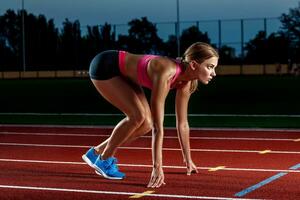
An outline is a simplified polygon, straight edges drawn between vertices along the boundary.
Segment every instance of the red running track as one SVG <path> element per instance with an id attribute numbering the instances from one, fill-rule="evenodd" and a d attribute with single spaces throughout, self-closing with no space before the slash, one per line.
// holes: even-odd
<path id="1" fill-rule="evenodd" d="M 82 199 L 128 199 L 136 194 L 141 194 L 147 191 L 154 192 L 148 196 L 135 196 L 141 199 L 266 199 L 300 199 L 300 169 L 289 169 L 300 164 L 300 131 L 276 130 L 269 131 L 258 130 L 191 130 L 191 138 L 192 158 L 199 168 L 199 174 L 186 175 L 175 129 L 166 130 L 164 142 L 164 168 L 166 185 L 161 188 L 150 189 L 146 187 L 151 171 L 151 153 L 150 148 L 151 136 L 142 137 L 130 145 L 120 148 L 116 156 L 119 160 L 121 171 L 125 172 L 127 177 L 120 181 L 107 180 L 95 174 L 91 168 L 83 163 L 81 156 L 90 146 L 98 144 L 106 138 L 111 130 L 107 128 L 69 127 L 8 126 L 2 125 L 0 129 L 0 199 Z M 286 174 L 241 196 L 236 196 L 237 193 L 281 173 Z"/>

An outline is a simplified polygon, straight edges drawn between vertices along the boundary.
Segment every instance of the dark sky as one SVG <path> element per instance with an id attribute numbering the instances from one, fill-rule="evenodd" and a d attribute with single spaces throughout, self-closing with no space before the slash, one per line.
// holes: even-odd
<path id="1" fill-rule="evenodd" d="M 90 25 L 103 24 L 106 22 L 110 24 L 125 24 L 135 18 L 139 18 L 145 15 L 152 22 L 165 22 L 176 21 L 176 0 L 24 0 L 26 10 L 35 14 L 44 14 L 48 19 L 53 18 L 58 26 L 67 18 L 72 21 L 78 18 L 82 25 Z M 246 18 L 279 17 L 282 13 L 287 13 L 290 8 L 297 7 L 299 0 L 179 0 L 180 4 L 180 19 L 184 21 L 203 20 Z M 20 9 L 22 0 L 0 0 L 0 12 L 1 16 L 7 9 Z"/>
<path id="2" fill-rule="evenodd" d="M 109 24 L 118 24 L 116 27 L 116 35 L 128 33 L 128 27 L 126 24 L 133 19 L 140 18 L 146 16 L 151 23 L 168 22 L 157 24 L 159 38 L 167 40 L 169 35 L 176 34 L 175 26 L 176 16 L 176 4 L 177 0 L 24 0 L 25 4 L 25 9 L 31 13 L 45 15 L 47 19 L 53 18 L 57 27 L 62 27 L 62 22 L 67 18 L 71 21 L 78 19 L 82 27 L 82 34 L 86 33 L 86 25 L 102 25 L 106 22 Z M 180 8 L 180 21 L 189 21 L 180 24 L 181 31 L 193 25 L 196 25 L 196 21 L 207 20 L 222 20 L 222 44 L 230 45 L 240 52 L 241 48 L 241 22 L 238 20 L 233 21 L 230 19 L 253 18 L 273 18 L 281 16 L 282 13 L 288 13 L 290 8 L 294 8 L 298 6 L 300 0 L 179 0 Z M 264 29 L 264 24 L 262 19 L 258 20 L 246 20 L 244 26 L 244 40 L 246 42 L 255 37 L 258 32 Z M 217 44 L 219 40 L 218 33 L 218 21 L 209 22 L 203 21 L 199 25 L 200 30 L 208 33 L 211 42 Z M 8 9 L 12 9 L 16 10 L 21 9 L 21 4 L 22 0 L 0 0 L 0 16 Z M 282 25 L 278 19 L 269 19 L 267 22 L 267 34 L 278 31 Z"/>

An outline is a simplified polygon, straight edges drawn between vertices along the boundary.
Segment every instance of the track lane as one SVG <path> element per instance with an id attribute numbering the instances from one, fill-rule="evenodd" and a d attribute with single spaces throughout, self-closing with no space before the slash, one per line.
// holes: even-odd
<path id="1" fill-rule="evenodd" d="M 125 180 L 117 181 L 112 181 L 104 179 L 93 173 L 91 169 L 83 165 L 68 165 L 63 167 L 59 165 L 54 165 L 25 163 L 19 163 L 12 166 L 5 163 L 0 163 L 0 167 L 7 173 L 0 172 L 0 185 L 25 185 L 33 187 L 63 188 L 67 188 L 91 190 L 108 191 L 118 192 L 120 191 L 141 193 L 149 189 L 145 187 L 148 181 L 151 170 L 151 168 L 142 168 L 122 167 L 122 169 L 128 176 Z M 267 177 L 272 173 L 266 172 L 254 176 L 255 172 L 245 174 L 241 172 L 216 172 L 212 173 L 207 171 L 203 171 L 196 175 L 187 176 L 177 169 L 169 169 L 165 171 L 167 186 L 158 189 L 154 189 L 156 193 L 170 195 L 207 196 L 228 197 L 232 198 L 235 191 L 240 189 L 241 186 L 246 186 L 260 179 Z"/>
<path id="2" fill-rule="evenodd" d="M 192 152 L 192 156 L 195 163 L 200 166 L 212 167 L 223 166 L 230 168 L 246 168 L 279 169 L 281 170 L 286 168 L 300 160 L 300 155 L 296 154 L 289 154 L 288 156 L 279 154 L 269 154 L 247 153 L 237 153 L 205 151 L 206 152 Z M 81 162 L 81 155 L 89 148 L 73 148 L 51 147 L 41 147 L 19 146 L 0 146 L 0 158 L 11 159 L 46 160 L 66 161 L 73 162 Z M 139 150 L 131 149 L 119 149 L 116 156 L 120 163 L 134 163 L 138 164 L 151 165 L 152 161 L 151 156 L 151 149 L 143 149 Z M 184 166 L 181 151 L 163 151 L 164 161 L 164 165 L 173 165 Z"/>
<path id="3" fill-rule="evenodd" d="M 205 137 L 205 139 L 201 139 L 201 137 L 198 139 L 190 139 L 191 148 L 198 149 L 228 149 L 247 150 L 252 149 L 256 150 L 287 151 L 296 151 L 300 152 L 300 139 L 298 141 L 294 136 L 287 134 L 283 135 L 286 136 L 280 140 L 276 133 L 276 137 L 268 137 L 263 138 L 261 137 L 257 140 L 255 140 L 255 136 L 251 138 L 243 136 L 237 137 L 240 139 L 224 139 L 227 137 Z M 0 143 L 18 143 L 41 144 L 47 144 L 70 145 L 91 146 L 96 145 L 100 143 L 105 140 L 109 136 L 103 135 L 98 137 L 96 136 L 92 137 L 86 136 L 68 136 L 62 135 L 58 136 L 52 135 L 32 135 L 28 134 L 24 135 L 20 134 L 6 134 L 2 133 L 0 136 Z M 125 146 L 146 147 L 151 147 L 151 136 L 146 137 L 139 138 L 131 144 Z M 164 140 L 164 146 L 170 148 L 180 148 L 179 143 L 177 137 L 173 137 L 169 138 L 167 136 Z M 298 138 L 300 138 L 300 134 L 299 133 Z M 258 140 L 263 139 L 265 140 Z"/>
<path id="4" fill-rule="evenodd" d="M 187 177 L 184 169 L 170 168 L 165 169 L 166 180 L 168 185 L 155 191 L 160 194 L 171 194 L 175 193 L 181 195 L 192 194 L 203 197 L 232 197 L 237 192 L 277 173 L 270 171 L 256 171 L 226 170 L 226 168 L 248 168 L 285 169 L 299 162 L 300 158 L 299 154 L 260 154 L 252 152 L 237 153 L 205 151 L 199 152 L 192 152 L 195 163 L 199 166 L 211 167 L 226 166 L 224 170 L 210 172 L 206 169 L 201 169 L 199 174 Z M 41 187 L 47 186 L 64 188 L 71 187 L 74 182 L 77 187 L 98 191 L 106 188 L 114 188 L 120 191 L 136 191 L 141 192 L 145 191 L 145 184 L 150 176 L 151 168 L 126 166 L 121 166 L 122 170 L 126 172 L 128 178 L 120 183 L 115 184 L 104 179 L 99 179 L 88 166 L 82 165 L 51 164 L 41 163 L 4 162 L 0 160 L 0 183 L 22 184 L 27 185 L 34 183 Z M 82 162 L 81 155 L 86 151 L 87 147 L 72 148 L 54 147 L 40 147 L 0 145 L 0 158 L 50 160 Z M 212 149 L 223 147 L 256 148 L 260 150 L 261 145 L 279 150 L 298 150 L 298 142 L 288 141 L 275 141 L 269 142 L 263 141 L 215 140 L 206 139 L 197 141 L 191 140 L 192 148 L 205 147 Z M 289 199 L 296 199 L 299 195 L 298 191 L 292 188 L 297 188 L 299 184 L 299 173 L 289 173 L 286 177 L 262 189 L 249 194 L 245 198 L 256 198 Z M 63 136 L 55 137 L 51 136 L 5 135 L 0 130 L 0 140 L 24 142 L 24 141 L 39 142 L 47 144 L 65 142 L 70 145 L 78 142 L 81 146 L 86 142 L 88 147 L 94 141 L 93 137 L 74 137 Z M 252 133 L 247 131 L 238 132 L 226 131 L 214 132 L 210 131 L 202 131 L 200 136 L 215 137 L 241 137 L 241 132 L 243 137 L 273 137 L 285 139 L 290 138 L 294 139 L 300 137 L 294 132 L 256 132 Z M 134 150 L 128 149 L 120 149 L 117 156 L 121 163 L 134 163 L 151 165 L 151 153 L 149 149 Z M 8 189 L 0 187 L 0 191 L 8 191 L 9 196 L 14 198 L 35 196 L 52 199 L 59 198 L 67 192 L 40 191 Z M 67 194 L 65 199 L 99 199 L 99 196 L 111 199 L 124 199 L 124 196 L 109 194 L 78 193 L 72 192 Z M 174 165 L 183 166 L 181 152 L 177 151 L 164 151 L 164 165 Z M 82 134 L 82 129 L 72 129 L 68 132 L 69 128 L 56 128 L 49 131 L 55 133 Z M 131 146 L 149 146 L 149 138 L 142 138 Z M 174 143 L 174 139 L 165 139 L 164 147 L 180 147 Z M 100 133 L 98 128 L 90 132 L 90 128 L 85 134 L 91 134 Z M 175 136 L 175 130 L 167 131 L 166 135 Z M 37 128 L 36 133 L 44 131 L 49 133 L 47 129 Z M 199 130 L 190 134 L 195 137 L 199 136 Z M 153 197 L 143 197 L 143 199 L 153 199 Z M 169 199 L 163 196 L 158 199 Z M 19 132 L 25 132 L 24 129 L 20 129 Z M 107 129 L 102 131 L 107 133 Z"/>

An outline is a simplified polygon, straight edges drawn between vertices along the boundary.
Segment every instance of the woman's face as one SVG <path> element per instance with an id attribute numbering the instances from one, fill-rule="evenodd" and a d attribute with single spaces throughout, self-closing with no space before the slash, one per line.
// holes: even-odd
<path id="1" fill-rule="evenodd" d="M 200 81 L 204 84 L 207 84 L 216 76 L 215 69 L 217 67 L 218 63 L 218 58 L 216 57 L 212 57 L 208 59 L 207 59 L 203 62 L 201 64 L 194 61 L 191 62 L 191 66 L 194 70 L 193 74 L 196 76 L 194 78 L 199 80 Z"/>

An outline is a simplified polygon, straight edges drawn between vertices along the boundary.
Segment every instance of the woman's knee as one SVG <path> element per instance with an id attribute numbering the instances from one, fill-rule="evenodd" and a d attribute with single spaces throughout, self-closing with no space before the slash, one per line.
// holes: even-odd
<path id="1" fill-rule="evenodd" d="M 142 136 L 146 134 L 150 131 L 152 130 L 153 126 L 152 118 L 151 115 L 147 115 L 146 113 L 145 118 L 145 119 L 139 128 L 138 134 L 137 132 L 135 136 L 134 134 L 134 137 L 138 137 Z"/>
<path id="2" fill-rule="evenodd" d="M 145 132 L 145 134 L 152 130 L 153 126 L 153 124 L 151 114 L 149 116 L 148 114 L 145 118 L 144 123 L 143 121 L 143 125 Z"/>
<path id="3" fill-rule="evenodd" d="M 134 126 L 138 127 L 142 125 L 144 122 L 146 118 L 145 117 L 144 113 L 142 109 L 136 109 L 136 110 L 132 112 L 127 115 L 128 118 Z"/>

